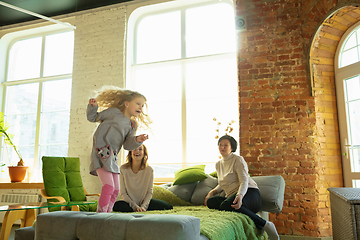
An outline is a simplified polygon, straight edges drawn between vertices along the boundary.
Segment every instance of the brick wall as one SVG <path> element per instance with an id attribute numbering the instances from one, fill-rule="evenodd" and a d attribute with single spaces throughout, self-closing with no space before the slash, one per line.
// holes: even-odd
<path id="1" fill-rule="evenodd" d="M 282 175 L 286 181 L 285 201 L 282 213 L 270 215 L 270 220 L 274 221 L 280 234 L 324 237 L 332 235 L 329 197 L 326 188 L 342 186 L 342 175 L 334 77 L 334 56 L 337 45 L 343 33 L 353 24 L 358 21 L 356 14 L 359 9 L 352 7 L 337 10 L 347 5 L 347 1 L 276 1 L 240 0 L 235 3 L 237 15 L 247 16 L 247 31 L 238 34 L 239 52 L 239 79 L 240 119 L 241 129 L 240 133 L 241 153 L 245 158 L 253 175 Z M 313 88 L 309 77 L 313 75 Z M 326 19 L 336 12 L 335 16 Z M 324 27 L 317 33 L 320 26 Z M 310 55 L 312 61 L 309 67 Z"/>

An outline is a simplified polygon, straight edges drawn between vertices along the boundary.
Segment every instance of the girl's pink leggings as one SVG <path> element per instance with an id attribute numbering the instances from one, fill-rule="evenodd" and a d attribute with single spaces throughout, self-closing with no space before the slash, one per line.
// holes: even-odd
<path id="1" fill-rule="evenodd" d="M 117 173 L 113 173 L 106 170 L 105 170 L 103 166 L 102 168 L 96 170 L 97 173 L 100 180 L 102 184 L 102 188 L 98 203 L 97 212 L 111 212 L 114 204 L 119 193 L 120 188 L 119 179 L 119 174 Z"/>

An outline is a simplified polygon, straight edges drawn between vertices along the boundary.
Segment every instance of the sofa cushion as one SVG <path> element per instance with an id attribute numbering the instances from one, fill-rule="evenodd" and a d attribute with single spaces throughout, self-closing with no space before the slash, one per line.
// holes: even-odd
<path id="1" fill-rule="evenodd" d="M 207 176 L 204 171 L 205 165 L 194 165 L 196 166 L 192 166 L 184 168 L 183 168 L 175 172 L 175 178 L 173 184 L 174 185 L 178 185 L 195 182 L 203 180 L 207 178 Z"/>
<path id="2" fill-rule="evenodd" d="M 191 197 L 191 203 L 195 204 L 196 205 L 203 205 L 204 203 L 205 198 L 209 191 L 210 191 L 217 186 L 218 182 L 219 181 L 215 178 L 209 175 L 208 176 L 205 180 L 200 181 L 197 185 Z"/>
<path id="3" fill-rule="evenodd" d="M 190 202 L 192 195 L 196 186 L 197 186 L 198 182 L 191 182 L 193 183 L 189 183 L 180 185 L 175 185 L 168 188 L 168 190 L 169 190 L 175 194 L 177 196 L 183 200 L 187 202 Z"/>
<path id="4" fill-rule="evenodd" d="M 275 176 L 255 176 L 251 178 L 257 183 L 257 184 L 259 188 L 261 197 L 263 201 L 262 208 L 263 211 L 277 213 L 281 212 L 283 206 L 285 186 L 285 181 L 282 176 L 278 175 L 273 175 Z"/>
<path id="5" fill-rule="evenodd" d="M 34 240 L 35 236 L 35 228 L 32 226 L 28 227 L 26 227 L 20 228 L 15 230 L 15 240 Z"/>
<path id="6" fill-rule="evenodd" d="M 35 238 L 38 240 L 44 240 L 55 239 L 54 236 L 57 236 L 56 240 L 67 240 L 78 239 L 76 235 L 77 222 L 81 217 L 85 217 L 85 214 L 83 212 L 63 211 L 56 211 L 52 212 L 40 214 L 37 218 L 35 230 Z"/>
<path id="7" fill-rule="evenodd" d="M 112 240 L 123 240 L 127 239 L 126 234 L 128 223 L 133 219 L 135 219 L 135 217 L 129 214 L 119 214 L 97 213 L 87 213 L 86 217 L 80 218 L 77 224 L 77 235 L 78 239 L 95 240 L 101 239 Z"/>
<path id="8" fill-rule="evenodd" d="M 192 204 L 183 200 L 177 196 L 172 192 L 169 190 L 168 190 L 166 186 L 160 186 L 154 185 L 153 188 L 153 194 L 152 198 L 161 200 L 166 202 L 172 205 L 173 206 L 187 206 L 192 205 Z"/>
<path id="9" fill-rule="evenodd" d="M 143 239 L 150 240 L 157 240 L 161 239 L 172 240 L 177 240 L 181 239 L 188 240 L 198 240 L 200 236 L 200 219 L 192 216 L 163 214 L 151 214 L 149 215 L 138 215 L 133 220 L 129 221 L 126 232 L 126 239 L 135 240 Z"/>
<path id="10" fill-rule="evenodd" d="M 136 240 L 143 239 L 152 240 L 165 239 L 169 240 L 190 239 L 198 240 L 200 236 L 200 219 L 192 216 L 164 214 L 151 214 L 147 215 L 141 214 L 107 213 L 97 213 L 68 211 L 47 212 L 38 216 L 35 231 L 35 239 L 40 240 L 86 240 L 96 240 L 100 239 L 113 240 Z"/>

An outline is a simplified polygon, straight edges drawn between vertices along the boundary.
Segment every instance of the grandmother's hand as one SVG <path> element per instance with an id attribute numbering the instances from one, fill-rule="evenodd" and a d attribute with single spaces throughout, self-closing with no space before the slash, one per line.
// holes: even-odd
<path id="1" fill-rule="evenodd" d="M 233 205 L 230 206 L 237 210 L 238 209 L 241 207 L 242 203 L 243 196 L 242 194 L 238 194 L 238 196 L 237 194 L 233 202 Z"/>

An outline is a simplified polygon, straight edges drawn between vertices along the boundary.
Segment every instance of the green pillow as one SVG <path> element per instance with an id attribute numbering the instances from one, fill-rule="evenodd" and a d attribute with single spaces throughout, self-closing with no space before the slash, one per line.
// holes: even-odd
<path id="1" fill-rule="evenodd" d="M 203 180 L 207 178 L 207 176 L 204 171 L 205 165 L 194 165 L 196 166 L 192 166 L 181 169 L 175 172 L 175 178 L 173 184 L 174 185 L 179 185 L 183 184 L 190 183 Z"/>
<path id="2" fill-rule="evenodd" d="M 189 202 L 187 202 L 183 200 L 177 196 L 172 192 L 171 191 L 160 186 L 154 185 L 153 188 L 153 193 L 152 198 L 164 201 L 172 205 L 173 206 L 192 206 L 193 204 Z"/>
<path id="3" fill-rule="evenodd" d="M 217 173 L 216 171 L 209 174 L 209 175 L 215 178 L 218 178 Z"/>

